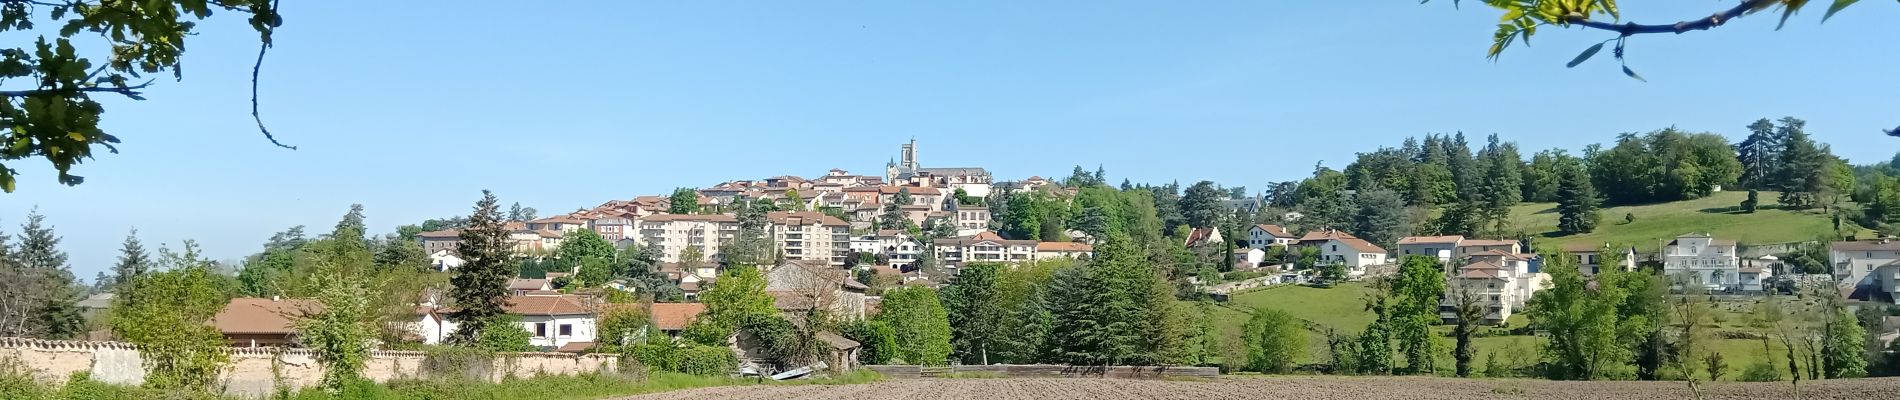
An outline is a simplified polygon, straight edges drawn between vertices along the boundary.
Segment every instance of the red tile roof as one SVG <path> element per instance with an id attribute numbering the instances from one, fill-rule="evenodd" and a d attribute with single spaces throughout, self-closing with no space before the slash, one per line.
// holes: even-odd
<path id="1" fill-rule="evenodd" d="M 1088 252 L 1093 250 L 1091 245 L 1086 243 L 1072 242 L 1039 242 L 1037 245 L 1037 251 L 1052 252 Z"/>
<path id="2" fill-rule="evenodd" d="M 504 309 L 511 314 L 522 315 L 567 315 L 590 314 L 592 310 L 584 304 L 585 300 L 579 296 L 567 295 L 560 296 L 511 296 L 504 303 Z"/>
<path id="3" fill-rule="evenodd" d="M 707 309 L 703 303 L 654 303 L 651 307 L 651 319 L 656 328 L 663 330 L 682 330 Z"/>
<path id="4" fill-rule="evenodd" d="M 307 299 L 235 298 L 211 320 L 212 325 L 224 334 L 292 334 L 296 332 L 293 321 L 322 310 L 321 303 Z"/>
<path id="5" fill-rule="evenodd" d="M 1254 227 L 1261 229 L 1276 238 L 1297 238 L 1297 236 L 1293 235 L 1283 227 L 1271 224 L 1259 224 Z"/>
<path id="6" fill-rule="evenodd" d="M 592 349 L 597 346 L 595 342 L 570 342 L 556 349 L 557 352 L 566 353 L 582 353 Z"/>
<path id="7" fill-rule="evenodd" d="M 768 212 L 767 217 L 772 223 L 783 225 L 812 225 L 835 226 L 848 226 L 849 223 L 841 219 L 818 212 L 801 212 L 776 211 L 772 212 Z"/>
<path id="8" fill-rule="evenodd" d="M 1477 239 L 1468 239 L 1460 243 L 1460 247 L 1491 246 L 1508 246 L 1521 244 L 1519 241 L 1513 240 L 1499 240 Z"/>

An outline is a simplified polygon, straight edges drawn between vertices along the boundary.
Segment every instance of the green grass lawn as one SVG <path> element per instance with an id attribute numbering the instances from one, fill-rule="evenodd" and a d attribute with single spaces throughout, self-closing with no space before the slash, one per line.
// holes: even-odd
<path id="1" fill-rule="evenodd" d="M 1736 240 L 1744 244 L 1757 243 L 1780 243 L 1813 240 L 1818 237 L 1833 236 L 1832 220 L 1818 209 L 1799 211 L 1772 209 L 1777 193 L 1761 192 L 1759 198 L 1764 208 L 1752 214 L 1732 212 L 1747 196 L 1746 192 L 1720 192 L 1706 198 L 1668 203 L 1604 208 L 1601 213 L 1602 219 L 1594 233 L 1556 237 L 1555 231 L 1559 216 L 1553 203 L 1526 203 L 1512 208 L 1512 221 L 1514 229 L 1541 235 L 1541 243 L 1564 244 L 1576 243 L 1633 245 L 1644 250 L 1657 250 L 1668 240 L 1679 235 L 1695 232 L 1710 233 L 1721 239 Z M 1635 215 L 1635 222 L 1624 223 L 1625 215 Z"/>
<path id="2" fill-rule="evenodd" d="M 1320 326 L 1333 327 L 1343 334 L 1356 334 L 1374 320 L 1374 316 L 1363 309 L 1364 297 L 1368 289 L 1363 283 L 1349 283 L 1330 288 L 1318 288 L 1299 286 L 1280 286 L 1234 295 L 1229 303 L 1214 309 L 1213 321 L 1230 346 L 1242 346 L 1235 340 L 1249 317 L 1248 310 L 1258 307 L 1283 310 L 1293 316 Z M 1714 315 L 1707 323 L 1704 352 L 1720 352 L 1728 366 L 1722 380 L 1737 380 L 1748 366 L 1768 360 L 1785 370 L 1783 347 L 1776 340 L 1765 353 L 1760 339 L 1724 339 L 1717 335 L 1723 331 L 1762 332 L 1749 323 L 1753 304 L 1765 298 L 1742 297 L 1721 301 L 1714 308 Z M 1473 369 L 1481 372 L 1494 352 L 1501 362 L 1525 365 L 1538 361 L 1543 339 L 1531 336 L 1481 336 L 1473 341 L 1477 353 L 1473 363 Z M 1437 365 L 1441 374 L 1450 375 L 1453 371 L 1453 340 L 1445 334 L 1451 330 L 1451 326 L 1437 326 L 1441 350 Z M 1308 330 L 1309 352 L 1299 363 L 1322 363 L 1329 357 L 1323 333 Z M 1793 315 L 1815 312 L 1813 301 L 1784 296 L 1771 297 Z M 1520 327 L 1529 323 L 1522 313 L 1511 316 L 1506 327 Z M 1706 368 L 1699 358 L 1689 366 L 1706 379 Z"/>

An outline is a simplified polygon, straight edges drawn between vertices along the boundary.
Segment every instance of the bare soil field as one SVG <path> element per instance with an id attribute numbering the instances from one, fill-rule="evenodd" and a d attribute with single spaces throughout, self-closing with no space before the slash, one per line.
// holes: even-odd
<path id="1" fill-rule="evenodd" d="M 1074 378 L 1002 379 L 908 379 L 856 385 L 746 386 L 706 388 L 629 397 L 621 400 L 700 399 L 729 400 L 787 400 L 810 399 L 889 400 L 908 399 L 1065 400 L 1176 399 L 1187 400 L 1244 399 L 1288 399 L 1311 400 L 1354 399 L 1570 399 L 1636 400 L 1694 398 L 1684 382 L 1571 382 L 1536 380 L 1505 380 L 1410 377 L 1225 377 L 1207 381 L 1164 381 Z M 1872 378 L 1801 383 L 1801 398 L 1852 400 L 1900 398 L 1900 378 Z M 1704 384 L 1702 399 L 1794 399 L 1792 388 L 1788 383 L 1722 383 Z"/>

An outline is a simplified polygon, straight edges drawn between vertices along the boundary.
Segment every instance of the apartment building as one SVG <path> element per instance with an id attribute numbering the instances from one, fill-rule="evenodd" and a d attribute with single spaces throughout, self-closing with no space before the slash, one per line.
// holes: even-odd
<path id="1" fill-rule="evenodd" d="M 1683 282 L 1683 289 L 1698 287 L 1707 290 L 1739 290 L 1741 286 L 1740 262 L 1735 241 L 1716 239 L 1707 234 L 1688 234 L 1676 237 L 1665 246 L 1663 256 L 1665 276 Z"/>
<path id="2" fill-rule="evenodd" d="M 959 230 L 988 230 L 990 221 L 992 216 L 991 212 L 987 207 L 975 206 L 962 206 L 960 205 L 955 208 L 954 215 L 954 222 Z"/>
<path id="3" fill-rule="evenodd" d="M 1460 296 L 1467 292 L 1475 296 L 1486 313 L 1482 323 L 1491 325 L 1502 324 L 1513 314 L 1524 308 L 1528 300 L 1545 285 L 1546 274 L 1530 272 L 1529 256 L 1496 250 L 1472 254 L 1470 263 L 1456 268 L 1448 278 L 1446 296 L 1441 302 L 1440 313 L 1442 320 L 1447 323 L 1457 322 L 1456 308 L 1461 300 Z"/>
<path id="4" fill-rule="evenodd" d="M 1844 287 L 1851 286 L 1850 298 L 1893 303 L 1900 303 L 1900 242 L 1884 238 L 1879 240 L 1836 242 L 1830 244 L 1830 261 L 1835 277 Z"/>
<path id="5" fill-rule="evenodd" d="M 1594 276 L 1608 269 L 1618 269 L 1624 271 L 1634 271 L 1637 267 L 1637 257 L 1634 248 L 1617 248 L 1607 249 L 1611 253 L 1605 254 L 1606 246 L 1583 243 L 1576 243 L 1563 246 L 1562 249 L 1567 255 L 1578 258 L 1580 272 L 1585 276 Z M 1612 263 L 1606 266 L 1606 262 Z"/>
<path id="6" fill-rule="evenodd" d="M 1007 262 L 1030 261 L 1036 258 L 1038 241 L 1032 240 L 1007 240 L 992 232 L 982 232 L 974 236 L 938 239 L 934 241 L 936 254 L 943 263 L 957 265 L 968 262 Z"/>
<path id="7" fill-rule="evenodd" d="M 657 246 L 661 252 L 661 262 L 679 262 L 681 252 L 688 247 L 697 247 L 706 258 L 704 261 L 711 262 L 716 261 L 719 248 L 737 235 L 738 223 L 735 217 L 728 215 L 656 214 L 639 219 L 636 223 L 639 241 L 649 246 Z"/>
<path id="8" fill-rule="evenodd" d="M 780 211 L 767 213 L 768 222 L 767 235 L 788 260 L 818 261 L 834 265 L 842 265 L 851 250 L 850 224 L 841 219 L 816 212 L 793 212 Z"/>

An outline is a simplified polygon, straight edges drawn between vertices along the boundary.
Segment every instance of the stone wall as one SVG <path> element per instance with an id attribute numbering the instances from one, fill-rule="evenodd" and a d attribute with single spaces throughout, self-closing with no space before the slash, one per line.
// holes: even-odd
<path id="1" fill-rule="evenodd" d="M 127 343 L 109 342 L 55 341 L 0 337 L 0 359 L 15 359 L 33 370 L 45 382 L 62 382 L 75 373 L 89 372 L 93 380 L 120 385 L 140 385 L 146 376 L 137 346 Z M 264 397 L 281 385 L 292 389 L 313 386 L 321 379 L 323 371 L 312 352 L 304 349 L 256 348 L 231 348 L 231 361 L 224 369 L 219 381 L 224 393 L 244 397 Z M 592 372 L 616 372 L 619 356 L 607 354 L 578 355 L 562 353 L 502 353 L 493 358 L 487 379 L 498 382 L 506 376 L 569 375 Z M 415 379 L 422 375 L 426 353 L 417 351 L 380 351 L 373 351 L 364 368 L 364 377 L 380 383 L 393 379 Z"/>

